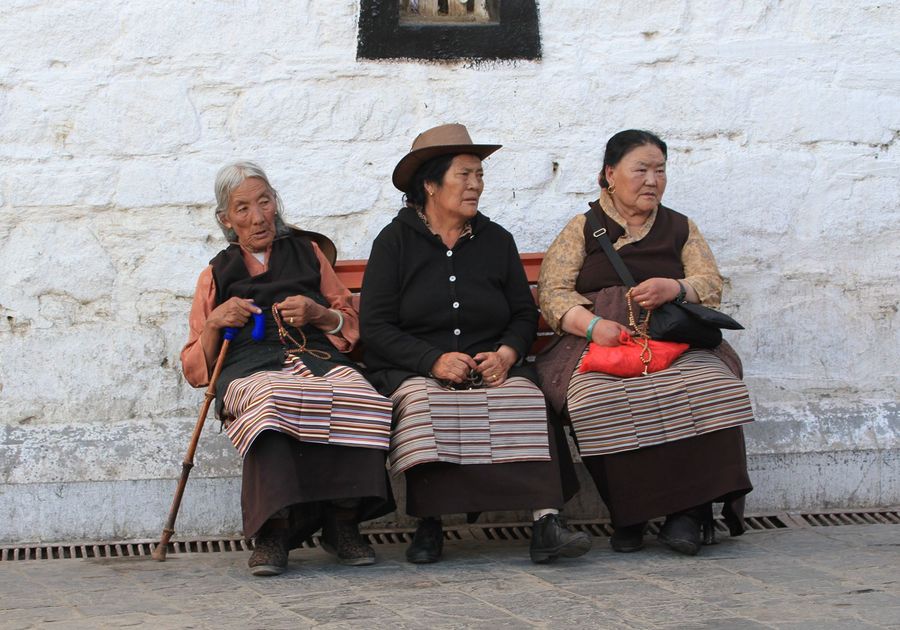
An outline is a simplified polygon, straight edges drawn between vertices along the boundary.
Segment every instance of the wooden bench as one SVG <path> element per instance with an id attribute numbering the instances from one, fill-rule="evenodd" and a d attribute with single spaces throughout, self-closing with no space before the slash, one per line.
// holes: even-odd
<path id="1" fill-rule="evenodd" d="M 337 261 L 335 269 L 340 280 L 354 295 L 354 304 L 358 308 L 359 294 L 367 262 L 365 259 Z M 537 284 L 544 253 L 521 253 L 520 258 L 524 269 L 536 303 L 537 303 Z M 532 357 L 549 344 L 553 336 L 552 331 L 542 317 L 539 321 L 538 334 L 529 352 Z M 361 351 L 358 346 L 350 355 L 356 360 L 361 360 Z"/>

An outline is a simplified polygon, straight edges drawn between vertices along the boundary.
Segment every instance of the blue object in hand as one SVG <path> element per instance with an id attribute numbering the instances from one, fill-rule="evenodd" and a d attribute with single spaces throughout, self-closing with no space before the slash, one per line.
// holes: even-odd
<path id="1" fill-rule="evenodd" d="M 262 341 L 265 337 L 265 315 L 262 313 L 253 313 L 253 321 L 252 339 L 255 341 Z"/>
<path id="2" fill-rule="evenodd" d="M 230 341 L 234 339 L 238 333 L 238 329 L 233 327 L 226 327 L 224 334 L 224 339 Z"/>

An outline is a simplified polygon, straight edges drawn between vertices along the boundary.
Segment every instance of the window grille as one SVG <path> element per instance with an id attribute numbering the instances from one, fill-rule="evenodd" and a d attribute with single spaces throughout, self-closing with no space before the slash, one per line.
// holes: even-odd
<path id="1" fill-rule="evenodd" d="M 500 0 L 400 0 L 400 23 L 434 23 L 438 24 L 450 22 L 457 23 L 495 23 L 499 21 L 499 10 Z"/>

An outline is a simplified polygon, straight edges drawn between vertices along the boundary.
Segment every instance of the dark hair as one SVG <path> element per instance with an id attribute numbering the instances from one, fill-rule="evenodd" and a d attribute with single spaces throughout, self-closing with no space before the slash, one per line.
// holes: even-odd
<path id="1" fill-rule="evenodd" d="M 641 146 L 654 145 L 659 148 L 665 157 L 667 157 L 667 145 L 661 138 L 649 131 L 632 129 L 618 132 L 607 141 L 603 165 L 600 175 L 600 184 L 602 188 L 607 189 L 609 184 L 606 178 L 606 166 L 614 167 L 632 150 Z"/>
<path id="2" fill-rule="evenodd" d="M 449 154 L 435 157 L 422 164 L 416 171 L 413 177 L 409 192 L 405 196 L 406 205 L 414 207 L 424 208 L 427 196 L 427 192 L 425 189 L 425 182 L 441 185 L 445 175 L 449 168 L 456 154 Z"/>

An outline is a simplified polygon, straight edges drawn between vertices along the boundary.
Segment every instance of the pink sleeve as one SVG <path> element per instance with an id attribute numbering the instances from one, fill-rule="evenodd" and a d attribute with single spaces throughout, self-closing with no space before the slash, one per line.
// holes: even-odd
<path id="1" fill-rule="evenodd" d="M 215 307 L 216 289 L 211 266 L 208 266 L 200 275 L 198 279 L 189 317 L 189 335 L 188 340 L 181 352 L 181 358 L 183 373 L 187 381 L 194 387 L 205 387 L 209 381 L 210 368 L 207 364 L 200 337 L 207 319 L 209 315 Z"/>
<path id="2" fill-rule="evenodd" d="M 344 319 L 343 327 L 337 335 L 328 335 L 328 339 L 334 344 L 337 349 L 343 352 L 349 352 L 359 339 L 359 318 L 358 313 L 352 304 L 351 293 L 340 281 L 330 263 L 316 244 L 312 242 L 312 245 L 320 265 L 320 292 L 329 303 L 331 308 L 340 312 Z"/>

